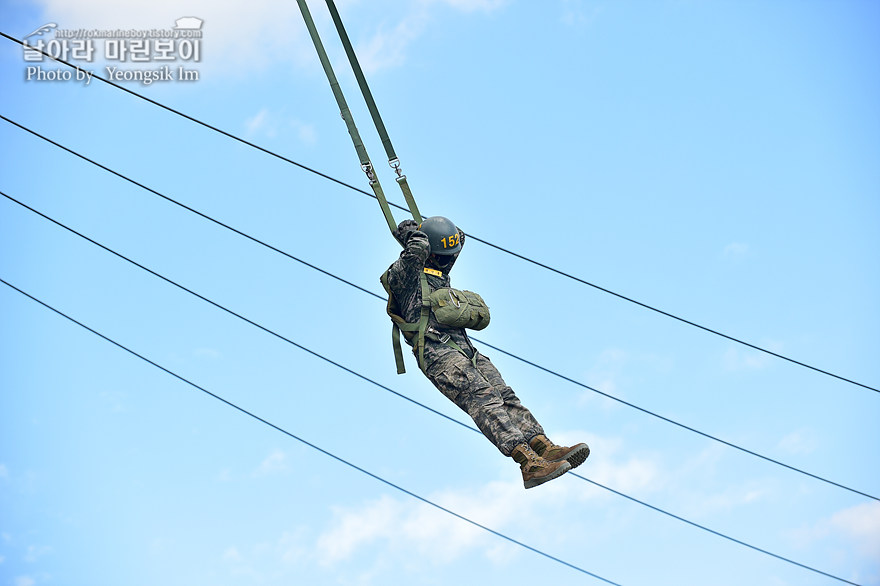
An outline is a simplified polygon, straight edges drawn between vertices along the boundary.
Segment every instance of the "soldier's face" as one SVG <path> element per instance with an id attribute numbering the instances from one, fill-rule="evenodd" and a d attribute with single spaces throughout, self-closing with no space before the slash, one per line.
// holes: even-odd
<path id="1" fill-rule="evenodd" d="M 441 255 L 431 254 L 434 264 L 442 268 L 445 268 L 451 266 L 455 259 L 455 255 Z"/>

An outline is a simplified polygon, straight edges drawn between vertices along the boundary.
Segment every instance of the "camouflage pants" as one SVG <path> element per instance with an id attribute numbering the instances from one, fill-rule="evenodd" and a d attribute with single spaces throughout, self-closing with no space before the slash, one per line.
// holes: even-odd
<path id="1" fill-rule="evenodd" d="M 527 408 L 523 406 L 511 387 L 506 384 L 490 360 L 481 354 L 477 356 L 476 369 L 470 359 L 456 351 L 450 351 L 442 354 L 426 368 L 425 374 L 442 393 L 470 416 L 484 435 L 507 457 L 518 444 L 526 443 L 536 435 L 545 433 Z"/>

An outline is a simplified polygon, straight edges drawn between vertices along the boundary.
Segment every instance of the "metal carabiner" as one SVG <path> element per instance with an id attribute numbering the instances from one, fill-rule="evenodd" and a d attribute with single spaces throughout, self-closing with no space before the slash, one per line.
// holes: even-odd
<path id="1" fill-rule="evenodd" d="M 361 164 L 362 171 L 366 174 L 371 183 L 374 181 L 375 177 L 372 165 L 369 161 Z"/>
<path id="2" fill-rule="evenodd" d="M 460 302 L 457 301 L 453 295 L 452 289 L 450 287 L 449 291 L 449 295 L 451 300 L 453 304 L 456 308 L 460 308 L 461 306 Z"/>
<path id="3" fill-rule="evenodd" d="M 402 177 L 402 173 L 401 164 L 399 158 L 389 159 L 389 165 L 393 168 L 395 172 L 398 177 Z"/>

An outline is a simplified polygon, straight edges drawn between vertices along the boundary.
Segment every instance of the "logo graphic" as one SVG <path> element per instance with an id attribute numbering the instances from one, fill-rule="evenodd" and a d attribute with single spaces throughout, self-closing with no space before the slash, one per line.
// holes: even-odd
<path id="1" fill-rule="evenodd" d="M 57 28 L 57 23 L 47 23 L 24 37 L 25 40 L 33 36 L 41 36 Z"/>
<path id="2" fill-rule="evenodd" d="M 55 22 L 46 23 L 24 37 L 24 62 L 40 64 L 27 66 L 25 73 L 25 81 L 66 81 L 75 79 L 89 85 L 94 72 L 84 68 L 80 64 L 92 64 L 96 59 L 108 63 L 103 69 L 106 77 L 115 82 L 137 81 L 144 85 L 165 81 L 178 81 L 191 82 L 200 80 L 200 70 L 194 67 L 202 60 L 202 30 L 203 20 L 191 15 L 175 19 L 174 28 L 134 29 L 60 29 Z M 57 67 L 45 69 L 42 64 L 54 62 Z"/>
<path id="3" fill-rule="evenodd" d="M 184 17 L 176 20 L 175 23 L 176 24 L 175 29 L 200 29 L 203 22 L 202 20 L 195 17 Z"/>

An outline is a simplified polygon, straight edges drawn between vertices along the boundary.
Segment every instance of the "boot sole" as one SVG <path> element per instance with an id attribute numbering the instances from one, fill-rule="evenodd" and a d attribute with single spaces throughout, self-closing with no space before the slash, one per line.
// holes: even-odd
<path id="1" fill-rule="evenodd" d="M 551 462 L 568 461 L 572 470 L 584 463 L 590 454 L 590 448 L 585 444 L 579 444 L 564 458 L 556 459 Z"/>
<path id="2" fill-rule="evenodd" d="M 555 471 L 545 476 L 538 478 L 534 478 L 524 482 L 524 488 L 529 489 L 535 487 L 561 476 L 572 468 L 570 464 L 566 466 L 561 466 Z"/>

